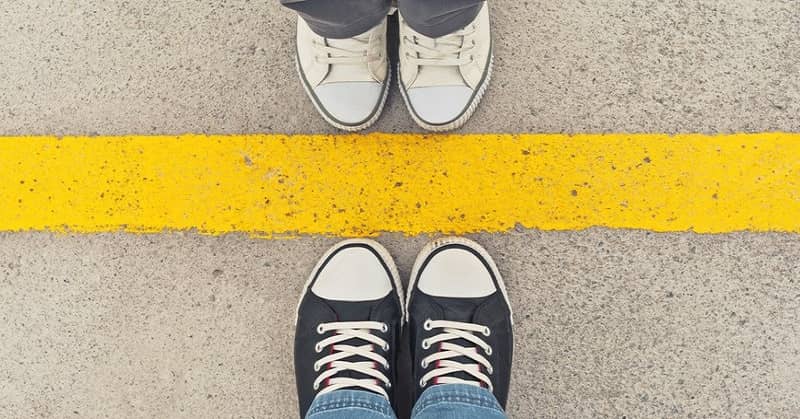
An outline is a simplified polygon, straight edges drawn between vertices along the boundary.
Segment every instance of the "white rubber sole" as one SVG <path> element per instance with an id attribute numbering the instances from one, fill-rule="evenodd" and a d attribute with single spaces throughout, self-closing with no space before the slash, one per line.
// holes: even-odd
<path id="1" fill-rule="evenodd" d="M 391 71 L 387 71 L 386 81 L 384 81 L 383 92 L 376 112 L 369 120 L 359 125 L 347 125 L 330 117 L 318 102 L 306 80 L 302 71 L 299 60 L 295 57 L 296 70 L 305 91 L 318 113 L 322 116 L 325 121 L 336 128 L 344 131 L 355 132 L 367 129 L 376 123 L 380 117 L 382 113 L 388 97 L 389 87 L 391 83 Z M 387 63 L 387 66 L 391 65 Z"/>
<path id="2" fill-rule="evenodd" d="M 398 65 L 398 85 L 407 108 L 415 123 L 425 130 L 436 132 L 441 132 L 454 130 L 460 128 L 467 123 L 476 110 L 482 99 L 487 89 L 492 76 L 493 62 L 493 55 L 490 55 L 488 67 L 486 71 L 486 75 L 479 86 L 469 105 L 463 113 L 456 119 L 448 124 L 440 125 L 431 124 L 419 118 L 414 110 L 409 98 L 407 92 L 402 83 L 402 76 L 400 71 L 401 65 Z"/>
<path id="3" fill-rule="evenodd" d="M 420 268 L 429 255 L 438 249 L 446 245 L 453 244 L 458 244 L 469 248 L 477 252 L 482 258 L 486 260 L 496 279 L 500 290 L 509 308 L 511 324 L 513 325 L 513 311 L 503 279 L 493 259 L 483 247 L 474 241 L 460 237 L 447 237 L 435 240 L 429 243 L 421 250 L 416 259 L 413 267 L 409 284 L 407 295 L 405 316 L 406 322 L 409 318 L 409 310 L 414 289 Z"/>
<path id="4" fill-rule="evenodd" d="M 377 242 L 373 240 L 365 239 L 349 239 L 340 242 L 333 246 L 321 257 L 309 276 L 305 284 L 296 308 L 295 327 L 297 324 L 300 307 L 305 296 L 309 290 L 311 284 L 325 261 L 334 253 L 343 247 L 352 244 L 360 244 L 365 245 L 375 250 L 389 269 L 399 300 L 401 307 L 401 325 L 405 324 L 407 310 L 403 306 L 405 301 L 403 289 L 398 270 L 394 261 L 387 249 Z"/>

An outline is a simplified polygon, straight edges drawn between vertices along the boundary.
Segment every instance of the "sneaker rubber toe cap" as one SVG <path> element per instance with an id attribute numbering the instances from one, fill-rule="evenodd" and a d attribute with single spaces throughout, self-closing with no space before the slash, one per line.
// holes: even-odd
<path id="1" fill-rule="evenodd" d="M 495 292 L 496 288 L 490 272 L 485 266 L 483 261 L 469 251 L 459 248 L 447 248 L 431 257 L 427 264 L 420 274 L 417 286 L 422 292 L 432 296 L 455 298 L 475 298 L 488 296 Z"/>
<path id="2" fill-rule="evenodd" d="M 413 110 L 418 117 L 428 124 L 437 125 L 446 124 L 452 122 L 460 117 L 469 106 L 473 94 L 473 90 L 465 86 L 432 86 L 428 87 L 418 87 L 409 89 L 407 93 L 410 104 Z"/>
<path id="3" fill-rule="evenodd" d="M 367 122 L 379 106 L 382 99 L 383 89 L 382 84 L 375 82 L 339 82 L 335 83 L 323 84 L 314 89 L 314 93 L 324 111 L 340 123 L 347 125 L 357 125 Z"/>
<path id="4" fill-rule="evenodd" d="M 316 295 L 325 299 L 341 301 L 370 301 L 385 297 L 392 291 L 392 279 L 386 271 L 382 262 L 372 251 L 364 247 L 347 247 L 339 250 L 329 258 L 326 264 L 318 273 L 311 290 Z"/>

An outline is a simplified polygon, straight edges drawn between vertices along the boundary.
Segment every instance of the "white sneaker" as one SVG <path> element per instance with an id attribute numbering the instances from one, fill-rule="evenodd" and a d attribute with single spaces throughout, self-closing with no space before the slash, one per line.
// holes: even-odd
<path id="1" fill-rule="evenodd" d="M 376 27 L 356 37 L 344 39 L 335 39 L 325 38 L 314 33 L 302 18 L 298 18 L 297 39 L 297 65 L 300 78 L 307 93 L 323 118 L 337 128 L 349 131 L 356 131 L 368 128 L 377 121 L 387 98 L 389 81 L 388 58 L 386 43 L 386 19 Z"/>
<path id="2" fill-rule="evenodd" d="M 434 131 L 443 131 L 456 129 L 464 125 L 475 110 L 485 91 L 491 77 L 492 57 L 492 46 L 488 4 L 484 3 L 483 7 L 475 19 L 465 27 L 453 33 L 437 38 L 429 38 L 413 30 L 400 15 L 399 82 L 402 95 L 413 118 L 423 128 Z"/>

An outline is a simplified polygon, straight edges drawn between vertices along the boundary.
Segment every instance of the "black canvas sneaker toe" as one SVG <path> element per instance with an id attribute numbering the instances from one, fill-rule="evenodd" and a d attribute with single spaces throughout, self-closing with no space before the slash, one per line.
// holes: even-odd
<path id="1" fill-rule="evenodd" d="M 415 387 L 414 401 L 428 388 L 440 384 L 469 384 L 485 388 L 492 392 L 504 409 L 508 397 L 513 347 L 512 313 L 503 281 L 493 260 L 483 248 L 475 242 L 461 238 L 447 238 L 432 242 L 422 250 L 415 263 L 408 292 L 407 315 L 411 348 L 412 370 Z"/>
<path id="2" fill-rule="evenodd" d="M 396 381 L 396 349 L 400 339 L 403 320 L 402 290 L 395 265 L 387 251 L 379 244 L 370 240 L 347 240 L 336 245 L 325 254 L 311 274 L 298 307 L 294 348 L 295 369 L 300 415 L 304 418 L 315 396 L 342 389 L 363 390 L 379 394 L 394 403 L 394 385 Z"/>

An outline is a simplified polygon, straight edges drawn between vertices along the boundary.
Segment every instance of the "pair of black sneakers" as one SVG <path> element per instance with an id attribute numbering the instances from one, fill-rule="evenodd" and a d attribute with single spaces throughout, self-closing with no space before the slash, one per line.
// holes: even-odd
<path id="1" fill-rule="evenodd" d="M 492 392 L 504 408 L 507 400 L 513 351 L 512 312 L 503 281 L 493 260 L 479 244 L 463 238 L 444 238 L 428 244 L 418 256 L 413 268 L 407 300 L 403 299 L 403 292 L 397 269 L 388 251 L 372 240 L 347 240 L 331 248 L 315 267 L 305 287 L 297 312 L 294 359 L 300 414 L 304 418 L 315 396 L 342 389 L 365 390 L 384 396 L 394 405 L 398 372 L 397 348 L 400 343 L 402 328 L 409 327 L 411 374 L 415 386 L 414 401 L 430 386 L 442 384 L 471 384 L 485 388 Z"/>

